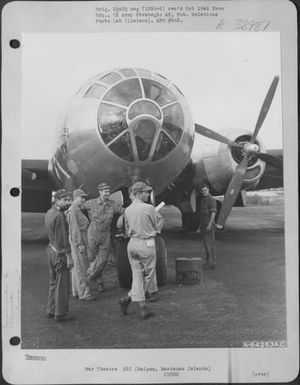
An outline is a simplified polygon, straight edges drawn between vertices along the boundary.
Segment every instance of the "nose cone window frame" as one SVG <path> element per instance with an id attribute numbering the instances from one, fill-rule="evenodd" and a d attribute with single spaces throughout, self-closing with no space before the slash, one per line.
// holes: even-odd
<path id="1" fill-rule="evenodd" d="M 125 160 L 142 162 L 160 160 L 171 152 L 177 145 L 183 133 L 184 121 L 184 113 L 181 107 L 180 96 L 170 81 L 159 75 L 143 69 L 123 68 L 96 78 L 96 83 L 90 86 L 84 97 L 93 97 L 101 99 L 98 111 L 98 129 L 103 141 L 113 153 Z"/>

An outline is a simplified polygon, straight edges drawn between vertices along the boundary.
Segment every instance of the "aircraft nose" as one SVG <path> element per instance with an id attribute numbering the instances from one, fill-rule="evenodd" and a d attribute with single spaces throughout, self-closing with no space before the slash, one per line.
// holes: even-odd
<path id="1" fill-rule="evenodd" d="M 69 134 L 67 140 L 72 151 L 72 160 L 86 166 L 80 170 L 87 186 L 96 191 L 94 177 L 89 179 L 86 169 L 92 170 L 89 175 L 96 175 L 110 183 L 113 188 L 129 185 L 135 177 L 145 180 L 149 179 L 157 193 L 163 191 L 185 167 L 190 158 L 194 136 L 194 126 L 191 114 L 185 97 L 171 81 L 153 72 L 136 68 L 121 68 L 99 74 L 89 80 L 79 91 L 66 110 L 67 126 Z M 64 134 L 65 124 L 59 127 L 58 139 Z M 87 157 L 86 153 L 91 154 L 87 162 Z"/>
<path id="2" fill-rule="evenodd" d="M 97 83 L 90 87 L 83 97 L 95 98 L 95 88 L 100 101 L 98 116 L 98 128 L 102 139 L 109 149 L 121 158 L 131 162 L 149 162 L 158 161 L 166 156 L 179 144 L 184 132 L 190 133 L 191 116 L 182 93 L 168 80 L 157 74 L 138 69 L 127 71 L 120 69 L 109 74 L 97 76 Z M 106 90 L 98 87 L 107 87 L 107 92 Z"/>

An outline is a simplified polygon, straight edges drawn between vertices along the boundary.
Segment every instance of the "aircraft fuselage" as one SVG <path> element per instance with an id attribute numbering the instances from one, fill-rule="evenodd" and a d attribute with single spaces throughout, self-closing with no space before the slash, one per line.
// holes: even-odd
<path id="1" fill-rule="evenodd" d="M 84 184 L 91 197 L 98 194 L 97 187 L 99 183 L 105 182 L 111 185 L 113 191 L 130 186 L 135 180 L 144 180 L 151 184 L 156 194 L 160 193 L 172 183 L 185 167 L 189 161 L 193 143 L 194 130 L 193 121 L 186 100 L 179 90 L 169 81 L 159 75 L 146 70 L 132 69 L 120 69 L 107 73 L 99 74 L 85 84 L 67 106 L 59 122 L 53 155 L 49 167 L 53 179 L 56 185 L 72 189 Z"/>

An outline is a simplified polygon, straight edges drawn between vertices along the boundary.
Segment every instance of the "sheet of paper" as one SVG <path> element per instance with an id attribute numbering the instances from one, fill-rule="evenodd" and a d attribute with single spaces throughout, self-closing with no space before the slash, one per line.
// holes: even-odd
<path id="1" fill-rule="evenodd" d="M 295 378 L 299 369 L 298 265 L 297 106 L 297 35 L 296 8 L 290 1 L 204 1 L 188 1 L 8 2 L 2 10 L 2 320 L 3 375 L 7 382 L 20 384 L 133 383 L 288 382 Z M 49 284 L 48 267 L 45 253 L 47 238 L 44 228 L 45 204 L 51 200 L 51 192 L 59 188 L 77 188 L 82 185 L 95 198 L 98 183 L 111 182 L 115 191 L 143 178 L 167 204 L 160 212 L 165 220 L 164 237 L 168 254 L 168 281 L 159 289 L 157 302 L 149 305 L 155 312 L 155 317 L 141 322 L 137 304 L 131 304 L 129 316 L 121 316 L 118 301 L 130 289 L 121 289 L 118 282 L 116 261 L 113 257 L 104 274 L 105 292 L 97 294 L 97 301 L 89 303 L 70 298 L 70 307 L 76 318 L 74 322 L 59 323 L 45 318 Z M 175 282 L 175 262 L 177 257 L 205 258 L 201 235 L 193 233 L 200 188 L 205 181 L 213 195 L 223 195 L 235 170 L 245 153 L 226 144 L 195 133 L 195 123 L 214 131 L 231 141 L 238 140 L 248 157 L 247 188 L 256 190 L 263 181 L 268 186 L 282 187 L 282 172 L 278 171 L 272 176 L 264 162 L 256 157 L 255 151 L 272 153 L 278 161 L 283 149 L 283 189 L 267 190 L 267 197 L 251 192 L 253 205 L 232 208 L 223 233 L 216 233 L 217 268 L 203 271 L 201 281 L 193 285 L 180 285 Z M 264 99 L 275 76 L 280 78 L 274 96 L 257 138 L 259 150 L 249 146 Z M 280 195 L 281 204 L 268 204 L 274 194 Z M 122 240 L 118 250 L 126 250 Z M 34 184 L 32 192 L 25 187 Z"/>
<path id="2" fill-rule="evenodd" d="M 162 201 L 160 204 L 155 207 L 155 211 L 157 211 L 158 212 L 163 206 L 164 208 L 165 202 Z"/>

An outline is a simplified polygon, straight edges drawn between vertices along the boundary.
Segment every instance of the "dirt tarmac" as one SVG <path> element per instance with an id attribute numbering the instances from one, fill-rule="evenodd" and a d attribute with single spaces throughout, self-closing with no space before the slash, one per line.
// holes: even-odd
<path id="1" fill-rule="evenodd" d="M 277 341 L 284 347 L 286 339 L 285 257 L 284 252 L 284 213 L 283 206 L 250 206 L 245 208 L 234 208 L 230 217 L 225 231 L 217 233 L 217 268 L 213 270 L 204 270 L 202 283 L 190 285 L 176 285 L 175 280 L 175 260 L 179 257 L 196 257 L 203 256 L 202 245 L 198 234 L 185 234 L 181 228 L 181 220 L 179 212 L 173 207 L 164 208 L 162 213 L 166 223 L 163 235 L 168 249 L 168 283 L 159 290 L 159 300 L 150 305 L 156 316 L 145 321 L 139 320 L 138 305 L 132 304 L 129 309 L 129 316 L 120 315 L 118 299 L 127 292 L 119 287 L 115 265 L 110 263 L 105 272 L 104 281 L 106 290 L 102 293 L 93 292 L 97 297 L 97 301 L 88 303 L 70 298 L 71 309 L 76 317 L 75 321 L 59 324 L 45 317 L 48 288 L 48 269 L 45 252 L 47 242 L 43 225 L 44 214 L 22 214 L 22 283 L 21 332 L 22 348 L 31 349 L 118 348 L 206 348 L 243 347 L 246 342 Z"/>

